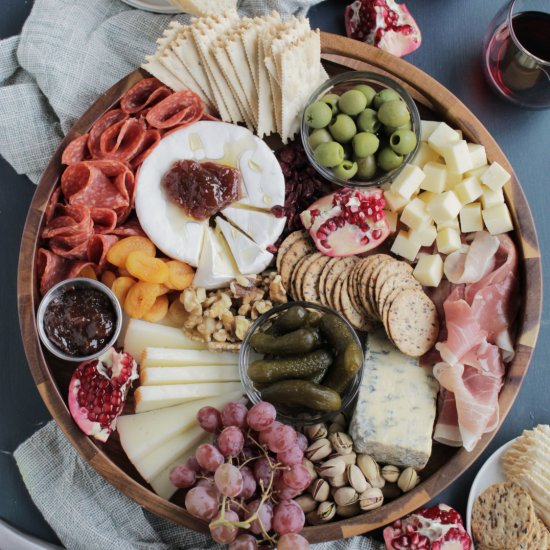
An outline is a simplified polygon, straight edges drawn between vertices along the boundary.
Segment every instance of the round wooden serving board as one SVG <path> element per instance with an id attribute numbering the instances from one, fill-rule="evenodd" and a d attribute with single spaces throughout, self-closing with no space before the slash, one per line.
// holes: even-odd
<path id="1" fill-rule="evenodd" d="M 63 170 L 60 160 L 62 151 L 71 140 L 84 133 L 101 114 L 115 104 L 123 93 L 147 75 L 138 69 L 120 81 L 99 98 L 73 127 L 52 158 L 39 183 L 28 214 L 22 240 L 18 274 L 18 299 L 20 323 L 26 355 L 40 394 L 53 417 L 82 457 L 101 475 L 125 494 L 153 513 L 193 529 L 208 532 L 207 524 L 192 517 L 184 510 L 182 501 L 177 494 L 172 501 L 166 501 L 154 493 L 129 462 L 120 445 L 116 432 L 106 444 L 101 444 L 84 435 L 70 417 L 66 402 L 68 385 L 74 366 L 57 360 L 42 349 L 38 338 L 35 317 L 39 299 L 35 266 L 35 256 L 40 244 L 39 236 L 43 222 L 43 215 L 50 196 Z M 541 264 L 536 231 L 528 204 L 511 166 L 498 145 L 476 117 L 451 93 L 428 75 L 405 61 L 362 43 L 332 34 L 322 33 L 322 49 L 325 66 L 330 75 L 350 69 L 372 70 L 386 74 L 400 81 L 415 98 L 424 117 L 445 120 L 454 127 L 461 129 L 468 140 L 483 144 L 491 161 L 498 161 L 512 176 L 512 180 L 505 188 L 505 195 L 516 226 L 515 239 L 520 256 L 521 302 L 516 341 L 516 355 L 508 370 L 499 401 L 501 423 L 512 406 L 528 368 L 539 330 L 542 298 Z M 423 505 L 460 476 L 481 454 L 496 432 L 485 435 L 472 452 L 435 444 L 430 462 L 421 475 L 422 483 L 410 492 L 376 510 L 349 519 L 306 528 L 304 532 L 311 543 L 353 536 L 385 525 Z"/>

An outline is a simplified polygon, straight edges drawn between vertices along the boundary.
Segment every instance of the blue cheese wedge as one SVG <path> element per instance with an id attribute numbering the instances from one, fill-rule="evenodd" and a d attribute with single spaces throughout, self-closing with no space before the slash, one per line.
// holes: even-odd
<path id="1" fill-rule="evenodd" d="M 418 360 L 407 356 L 398 351 L 389 341 L 384 333 L 374 332 L 369 334 L 362 382 L 355 411 L 350 424 L 349 432 L 354 442 L 354 450 L 358 453 L 370 454 L 378 463 L 390 464 L 402 467 L 412 467 L 417 470 L 423 469 L 431 456 L 433 427 L 436 414 L 436 400 L 439 386 L 430 369 L 419 366 Z"/>

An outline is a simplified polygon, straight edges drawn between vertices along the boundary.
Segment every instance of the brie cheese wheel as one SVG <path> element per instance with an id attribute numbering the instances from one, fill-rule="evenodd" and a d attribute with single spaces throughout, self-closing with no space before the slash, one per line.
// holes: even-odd
<path id="1" fill-rule="evenodd" d="M 244 127 L 215 121 L 200 121 L 164 137 L 144 161 L 137 175 L 135 205 L 137 215 L 144 232 L 164 254 L 198 268 L 193 282 L 194 286 L 210 289 L 225 286 L 238 275 L 256 274 L 266 268 L 273 257 L 264 248 L 275 242 L 285 227 L 286 218 L 277 218 L 269 211 L 273 206 L 285 204 L 285 180 L 277 158 L 265 143 Z M 237 228 L 235 237 L 223 219 L 219 231 L 213 231 L 214 223 L 209 219 L 200 221 L 187 216 L 181 208 L 169 200 L 161 185 L 163 176 L 177 160 L 213 161 L 239 169 L 242 177 L 242 198 L 221 212 Z M 255 252 L 257 258 L 250 258 L 251 250 Z"/>

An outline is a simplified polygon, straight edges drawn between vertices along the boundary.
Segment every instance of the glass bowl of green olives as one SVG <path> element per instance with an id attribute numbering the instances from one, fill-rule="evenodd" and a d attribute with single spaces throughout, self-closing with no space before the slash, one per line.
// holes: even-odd
<path id="1" fill-rule="evenodd" d="M 327 307 L 309 302 L 297 301 L 276 306 L 258 318 L 248 332 L 241 346 L 239 358 L 240 377 L 248 397 L 252 402 L 269 401 L 276 407 L 279 421 L 293 425 L 307 425 L 326 422 L 349 407 L 357 396 L 362 377 L 363 361 L 363 351 L 360 339 L 354 329 L 342 315 Z"/>
<path id="2" fill-rule="evenodd" d="M 359 187 L 378 186 L 394 179 L 405 165 L 414 157 L 420 143 L 420 116 L 414 101 L 408 92 L 395 81 L 383 75 L 371 72 L 352 71 L 340 74 L 324 82 L 311 96 L 303 113 L 301 127 L 302 142 L 309 160 L 314 167 L 324 178 L 338 185 Z"/>

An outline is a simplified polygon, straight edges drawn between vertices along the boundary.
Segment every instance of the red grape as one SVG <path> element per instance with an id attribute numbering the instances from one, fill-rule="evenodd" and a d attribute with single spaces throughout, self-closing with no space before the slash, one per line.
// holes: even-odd
<path id="1" fill-rule="evenodd" d="M 257 541 L 255 537 L 249 534 L 241 534 L 228 546 L 228 550 L 257 550 L 258 546 Z"/>
<path id="2" fill-rule="evenodd" d="M 231 402 L 223 407 L 221 414 L 221 418 L 223 426 L 236 426 L 240 428 L 246 428 L 246 416 L 248 411 L 245 405 L 241 403 L 237 402 Z"/>
<path id="3" fill-rule="evenodd" d="M 250 531 L 255 534 L 262 534 L 262 526 L 266 533 L 271 529 L 273 513 L 272 507 L 268 502 L 264 502 L 260 507 L 261 500 L 257 499 L 247 505 L 248 518 L 258 510 L 258 518 L 251 522 Z"/>
<path id="4" fill-rule="evenodd" d="M 220 494 L 215 484 L 215 482 L 213 476 L 212 477 L 208 476 L 200 479 L 196 482 L 196 486 L 204 487 L 213 490 L 216 494 Z"/>
<path id="5" fill-rule="evenodd" d="M 228 544 L 234 541 L 237 536 L 239 528 L 233 525 L 220 525 L 213 528 L 211 523 L 209 526 L 211 537 L 217 542 L 221 544 Z M 233 510 L 226 510 L 224 516 L 225 520 L 232 522 L 240 521 L 238 516 Z M 219 513 L 214 520 L 215 521 L 221 517 Z"/>
<path id="6" fill-rule="evenodd" d="M 185 465 L 190 469 L 197 473 L 200 471 L 200 466 L 197 461 L 195 456 L 193 455 L 186 460 Z"/>
<path id="7" fill-rule="evenodd" d="M 281 476 L 274 485 L 277 495 L 277 500 L 289 500 L 301 494 L 303 490 L 298 490 L 290 487 L 285 483 L 283 477 Z"/>
<path id="8" fill-rule="evenodd" d="M 243 499 L 248 500 L 253 496 L 256 491 L 257 486 L 252 469 L 247 466 L 242 466 L 240 470 L 243 480 L 243 487 L 240 495 Z"/>
<path id="9" fill-rule="evenodd" d="M 221 413 L 215 408 L 211 406 L 205 406 L 200 409 L 197 413 L 196 417 L 198 422 L 202 429 L 208 432 L 213 433 L 222 428 Z"/>
<path id="10" fill-rule="evenodd" d="M 241 473 L 238 468 L 228 463 L 224 463 L 217 468 L 214 477 L 215 482 L 218 489 L 222 495 L 230 497 L 236 497 L 241 493 L 243 486 L 243 478 Z"/>
<path id="11" fill-rule="evenodd" d="M 296 431 L 290 426 L 282 424 L 270 430 L 267 436 L 267 444 L 270 451 L 277 453 L 286 450 L 296 443 L 297 437 Z"/>
<path id="12" fill-rule="evenodd" d="M 259 402 L 251 407 L 247 414 L 247 422 L 249 427 L 259 432 L 265 430 L 271 426 L 276 417 L 276 409 L 271 403 L 265 402 Z"/>
<path id="13" fill-rule="evenodd" d="M 280 537 L 277 546 L 278 550 L 310 550 L 310 544 L 305 538 L 298 534 L 294 533 L 289 533 Z"/>
<path id="14" fill-rule="evenodd" d="M 309 443 L 307 437 L 302 433 L 298 432 L 297 435 L 297 439 L 296 444 L 304 453 L 305 451 L 309 445 Z"/>
<path id="15" fill-rule="evenodd" d="M 289 466 L 302 463 L 304 456 L 303 451 L 297 446 L 295 445 L 284 451 L 277 453 L 277 461 L 285 465 Z"/>
<path id="16" fill-rule="evenodd" d="M 302 491 L 307 488 L 311 481 L 311 477 L 309 472 L 306 467 L 301 464 L 296 464 L 291 466 L 289 470 L 285 471 L 283 474 L 283 479 L 286 485 L 294 489 Z"/>
<path id="17" fill-rule="evenodd" d="M 244 435 L 240 428 L 233 426 L 225 427 L 218 437 L 217 444 L 220 451 L 225 457 L 232 456 L 237 456 L 242 451 L 244 443 Z"/>
<path id="18" fill-rule="evenodd" d="M 267 457 L 262 457 L 254 462 L 253 471 L 254 469 L 254 475 L 259 485 L 261 481 L 265 490 L 268 487 L 272 476 L 272 467 Z"/>
<path id="19" fill-rule="evenodd" d="M 277 534 L 282 535 L 290 533 L 298 533 L 303 529 L 305 521 L 305 517 L 304 513 L 298 504 L 292 500 L 282 500 L 274 509 L 272 525 Z"/>
<path id="20" fill-rule="evenodd" d="M 224 457 L 217 448 L 210 444 L 203 444 L 198 447 L 196 451 L 196 458 L 198 463 L 202 469 L 213 472 L 222 464 L 224 463 Z"/>
<path id="21" fill-rule="evenodd" d="M 196 472 L 192 470 L 188 467 L 184 465 L 178 465 L 171 470 L 169 477 L 171 483 L 175 486 L 179 488 L 187 488 L 191 487 L 195 484 L 196 478 Z"/>
<path id="22" fill-rule="evenodd" d="M 280 422 L 275 420 L 268 428 L 259 432 L 258 439 L 259 443 L 263 445 L 267 445 L 269 435 L 273 430 L 282 425 Z"/>
<path id="23" fill-rule="evenodd" d="M 204 487 L 197 486 L 189 490 L 185 498 L 185 506 L 188 512 L 195 517 L 206 520 L 210 520 L 217 514 L 219 502 L 218 499 L 218 495 L 213 491 Z"/>

